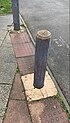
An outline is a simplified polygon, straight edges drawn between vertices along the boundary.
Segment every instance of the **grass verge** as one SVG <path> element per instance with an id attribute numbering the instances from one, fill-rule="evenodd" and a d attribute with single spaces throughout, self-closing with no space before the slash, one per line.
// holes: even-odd
<path id="1" fill-rule="evenodd" d="M 0 15 L 4 14 L 8 14 L 12 12 L 11 4 L 11 0 L 0 0 Z"/>

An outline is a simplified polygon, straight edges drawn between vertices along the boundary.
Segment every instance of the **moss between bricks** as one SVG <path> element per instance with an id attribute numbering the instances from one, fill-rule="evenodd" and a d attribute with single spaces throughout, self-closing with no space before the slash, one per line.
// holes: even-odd
<path id="1" fill-rule="evenodd" d="M 17 65 L 16 73 L 20 73 L 19 67 Z"/>
<path id="2" fill-rule="evenodd" d="M 70 114 L 69 114 L 65 105 L 62 98 L 59 93 L 59 91 L 56 96 L 53 96 L 54 100 L 56 97 L 59 101 L 61 106 L 66 113 L 68 117 L 68 122 L 70 123 Z"/>

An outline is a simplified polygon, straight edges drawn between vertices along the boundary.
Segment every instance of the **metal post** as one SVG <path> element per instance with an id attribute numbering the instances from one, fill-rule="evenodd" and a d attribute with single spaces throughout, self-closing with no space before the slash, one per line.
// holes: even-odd
<path id="1" fill-rule="evenodd" d="M 33 82 L 34 87 L 39 89 L 43 87 L 44 85 L 44 81 L 46 68 L 47 60 L 47 56 L 49 45 L 51 34 L 48 30 L 42 30 L 38 31 L 36 38 L 36 44 L 35 55 L 35 59 L 34 74 L 34 84 Z"/>
<path id="2" fill-rule="evenodd" d="M 19 15 L 19 4 L 18 0 L 12 0 L 12 7 L 13 19 L 14 26 L 14 30 L 20 30 L 20 26 Z"/>

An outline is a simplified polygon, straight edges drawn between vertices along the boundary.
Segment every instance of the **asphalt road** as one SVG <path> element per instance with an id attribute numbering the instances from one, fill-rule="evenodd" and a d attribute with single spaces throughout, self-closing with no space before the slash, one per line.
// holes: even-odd
<path id="1" fill-rule="evenodd" d="M 63 93 L 67 100 L 70 106 L 69 91 L 69 1 L 67 0 L 19 0 L 20 8 L 20 12 L 24 19 L 35 41 L 36 34 L 38 30 L 43 29 L 48 29 L 52 34 L 52 36 L 49 50 L 48 59 L 48 65 L 54 76 Z"/>

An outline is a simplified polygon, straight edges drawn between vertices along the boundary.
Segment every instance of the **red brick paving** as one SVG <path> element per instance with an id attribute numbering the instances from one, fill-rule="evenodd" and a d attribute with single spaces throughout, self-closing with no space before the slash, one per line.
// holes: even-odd
<path id="1" fill-rule="evenodd" d="M 30 116 L 29 115 L 27 106 L 25 101 L 24 101 L 10 100 L 9 102 L 7 111 L 6 116 L 3 123 L 31 123 Z"/>
<path id="2" fill-rule="evenodd" d="M 21 74 L 24 75 L 28 73 L 32 73 L 34 70 L 34 56 L 28 56 L 30 57 L 21 58 L 17 58 L 17 61 L 20 71 Z"/>
<path id="3" fill-rule="evenodd" d="M 15 54 L 16 57 L 23 57 L 33 55 L 35 54 L 35 50 L 33 45 L 31 41 L 30 43 L 30 39 L 27 33 L 26 32 L 22 33 L 19 33 L 18 32 L 10 34 L 11 38 L 11 40 Z"/>
<path id="4" fill-rule="evenodd" d="M 30 39 L 27 33 L 26 32 L 22 33 L 24 32 L 18 34 L 18 32 L 14 33 L 12 33 L 10 34 L 11 38 L 12 45 L 13 44 L 26 43 L 30 42 Z"/>
<path id="5" fill-rule="evenodd" d="M 11 99 L 15 99 L 24 100 L 25 99 L 24 90 L 21 82 L 20 75 L 18 74 L 16 74 L 14 82 L 11 93 L 10 97 Z"/>
<path id="6" fill-rule="evenodd" d="M 68 123 L 67 119 L 67 115 L 66 114 L 62 109 L 60 105 L 60 104 L 57 99 L 49 98 L 48 100 L 48 98 L 44 100 L 36 101 L 30 103 L 29 105 L 30 113 L 32 118 L 32 122 L 31 122 L 29 112 L 27 106 L 26 101 L 24 101 L 25 97 L 24 96 L 23 89 L 19 75 L 17 74 L 15 78 L 15 82 L 14 82 L 13 86 L 12 90 L 13 88 L 10 98 L 13 100 L 9 100 L 8 108 L 6 114 L 6 116 L 3 123 L 64 123 Z M 32 44 L 29 40 L 26 33 L 22 33 L 20 34 L 12 34 L 11 38 L 16 57 L 17 57 L 17 62 L 19 66 L 19 68 L 22 74 L 26 74 L 25 73 L 33 71 L 33 68 L 34 56 L 30 56 L 30 55 L 34 55 L 34 48 Z M 25 42 L 29 42 L 30 43 L 25 43 Z M 21 58 L 18 58 L 19 57 Z"/>
<path id="7" fill-rule="evenodd" d="M 29 104 L 29 107 L 32 118 L 33 123 L 40 123 L 38 122 L 43 123 L 68 123 L 67 117 L 66 114 L 62 109 L 60 105 L 60 104 L 57 99 L 49 98 L 46 99 L 41 101 L 36 101 Z"/>
<path id="8" fill-rule="evenodd" d="M 13 46 L 16 57 L 23 57 L 28 56 L 36 54 L 35 53 L 33 46 L 34 45 L 30 42 L 31 43 L 25 43 L 21 44 L 23 43 L 18 44 L 14 44 Z"/>

